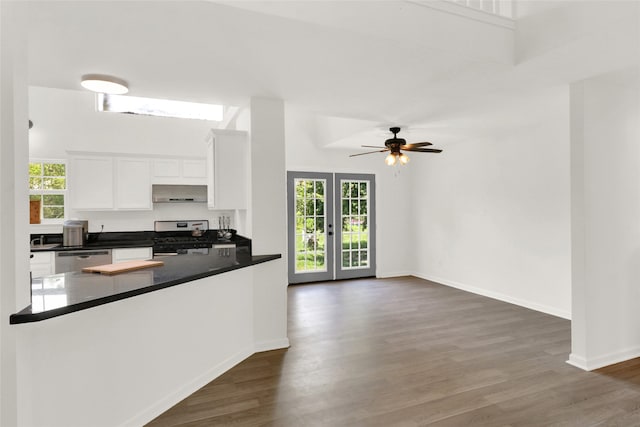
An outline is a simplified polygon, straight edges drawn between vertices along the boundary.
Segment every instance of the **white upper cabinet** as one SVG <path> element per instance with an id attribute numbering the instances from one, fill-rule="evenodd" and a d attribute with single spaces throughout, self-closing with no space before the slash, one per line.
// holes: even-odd
<path id="1" fill-rule="evenodd" d="M 153 180 L 155 184 L 157 180 L 158 181 L 162 181 L 164 179 L 168 180 L 172 179 L 176 179 L 180 177 L 180 161 L 177 159 L 153 159 Z"/>
<path id="2" fill-rule="evenodd" d="M 152 184 L 192 185 L 205 185 L 207 182 L 207 170 L 206 161 L 204 157 L 200 159 L 196 158 L 156 158 L 152 159 L 153 165 Z"/>
<path id="3" fill-rule="evenodd" d="M 71 153 L 70 159 L 69 182 L 68 189 L 72 208 L 78 210 L 152 210 L 151 196 L 150 161 L 144 158 L 132 158 L 108 155 L 88 155 Z"/>
<path id="4" fill-rule="evenodd" d="M 208 208 L 213 209 L 247 209 L 249 191 L 248 187 L 249 181 L 249 145 L 247 132 L 226 130 L 212 130 L 207 139 L 208 149 L 207 153 L 208 197 Z"/>
<path id="5" fill-rule="evenodd" d="M 114 190 L 114 162 L 112 157 L 100 156 L 81 155 L 79 156 L 72 156 L 70 159 L 68 192 L 70 197 L 71 207 L 78 210 L 109 210 L 114 209 L 115 205 Z"/>
<path id="6" fill-rule="evenodd" d="M 207 176 L 207 168 L 205 159 L 200 159 L 194 160 L 186 159 L 182 161 L 183 171 L 183 178 L 201 178 L 206 180 Z"/>
<path id="7" fill-rule="evenodd" d="M 151 182 L 150 161 L 146 159 L 132 158 L 116 158 L 116 190 L 115 194 L 116 202 L 116 209 L 129 210 L 148 210 L 152 209 L 151 194 Z"/>

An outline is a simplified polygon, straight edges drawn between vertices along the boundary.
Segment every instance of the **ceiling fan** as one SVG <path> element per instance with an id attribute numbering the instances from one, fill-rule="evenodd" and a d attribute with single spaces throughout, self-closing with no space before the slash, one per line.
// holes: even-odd
<path id="1" fill-rule="evenodd" d="M 422 148 L 433 144 L 429 142 L 422 142 L 407 144 L 405 139 L 396 137 L 402 128 L 398 127 L 392 127 L 389 129 L 393 134 L 393 138 L 387 139 L 385 142 L 385 148 L 373 146 L 364 145 L 361 147 L 372 148 L 379 148 L 378 150 L 350 155 L 350 157 L 389 151 L 389 155 L 385 159 L 385 163 L 388 165 L 395 165 L 396 163 L 405 164 L 409 161 L 409 157 L 405 154 L 401 152 L 401 150 L 418 152 L 435 153 L 441 153 L 442 149 Z"/>

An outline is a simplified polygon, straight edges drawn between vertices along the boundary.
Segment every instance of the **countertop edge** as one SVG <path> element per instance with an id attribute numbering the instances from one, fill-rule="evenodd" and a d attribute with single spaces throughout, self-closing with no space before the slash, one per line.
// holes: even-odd
<path id="1" fill-rule="evenodd" d="M 49 252 L 83 251 L 97 250 L 114 249 L 153 248 L 153 241 L 135 241 L 130 243 L 116 243 L 116 244 L 107 242 L 102 244 L 79 246 L 59 246 L 51 248 L 41 248 L 37 246 L 30 246 L 30 253 Z"/>
<path id="2" fill-rule="evenodd" d="M 256 265 L 270 261 L 282 258 L 282 254 L 271 254 L 267 255 L 254 255 L 250 261 L 241 264 L 224 267 L 213 271 L 206 271 L 186 276 L 182 278 L 155 285 L 115 294 L 67 306 L 36 313 L 29 313 L 30 306 L 26 307 L 20 311 L 10 315 L 9 321 L 10 325 L 36 322 L 91 308 L 132 297 L 148 293 L 186 283 L 196 280 Z"/>

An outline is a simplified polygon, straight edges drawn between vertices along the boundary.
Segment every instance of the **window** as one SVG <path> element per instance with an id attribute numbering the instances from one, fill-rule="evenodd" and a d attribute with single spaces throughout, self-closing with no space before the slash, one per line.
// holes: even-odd
<path id="1" fill-rule="evenodd" d="M 131 114 L 193 119 L 219 121 L 223 121 L 223 106 L 219 105 L 188 102 L 172 100 L 148 98 L 103 94 L 101 93 L 97 95 L 97 110 L 104 112 L 114 112 Z"/>
<path id="2" fill-rule="evenodd" d="M 296 253 L 296 260 L 295 273 L 328 271 L 325 262 L 326 252 L 326 233 L 325 220 L 326 216 L 325 205 L 325 197 L 326 179 L 295 179 L 296 235 L 295 249 Z"/>
<path id="3" fill-rule="evenodd" d="M 342 193 L 341 195 L 342 213 L 341 217 L 342 221 L 342 269 L 368 268 L 369 264 L 369 232 L 368 228 L 369 218 L 368 212 L 369 200 L 369 182 L 357 180 L 341 180 Z"/>
<path id="4" fill-rule="evenodd" d="M 65 215 L 66 183 L 66 161 L 52 160 L 50 161 L 33 161 L 29 163 L 29 179 L 30 201 L 39 202 L 40 219 L 44 222 L 58 222 L 64 219 Z"/>

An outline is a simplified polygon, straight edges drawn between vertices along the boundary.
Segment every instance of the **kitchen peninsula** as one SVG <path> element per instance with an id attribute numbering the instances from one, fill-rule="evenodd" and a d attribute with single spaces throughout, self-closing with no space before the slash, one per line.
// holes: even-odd
<path id="1" fill-rule="evenodd" d="M 153 258 L 164 262 L 163 266 L 114 275 L 105 275 L 81 272 L 70 272 L 37 278 L 32 281 L 32 304 L 19 312 L 10 316 L 10 324 L 35 322 L 90 308 L 177 285 L 187 285 L 192 281 L 247 267 L 280 258 L 281 254 L 271 255 L 253 256 L 248 252 L 234 248 L 214 249 L 205 254 L 198 254 L 174 256 L 165 256 Z"/>
<path id="2" fill-rule="evenodd" d="M 202 253 L 154 256 L 165 265 L 113 275 L 103 275 L 76 271 L 33 278 L 32 305 L 10 317 L 12 326 L 20 337 L 16 345 L 25 369 L 21 371 L 33 399 L 24 400 L 24 425 L 66 426 L 70 425 L 121 426 L 143 425 L 255 352 L 289 347 L 286 335 L 286 317 L 274 312 L 275 301 L 286 301 L 286 285 L 280 286 L 286 267 L 280 254 L 252 255 L 246 247 L 221 247 Z M 56 398 L 61 384 L 78 391 L 73 404 L 68 404 L 66 397 Z"/>

